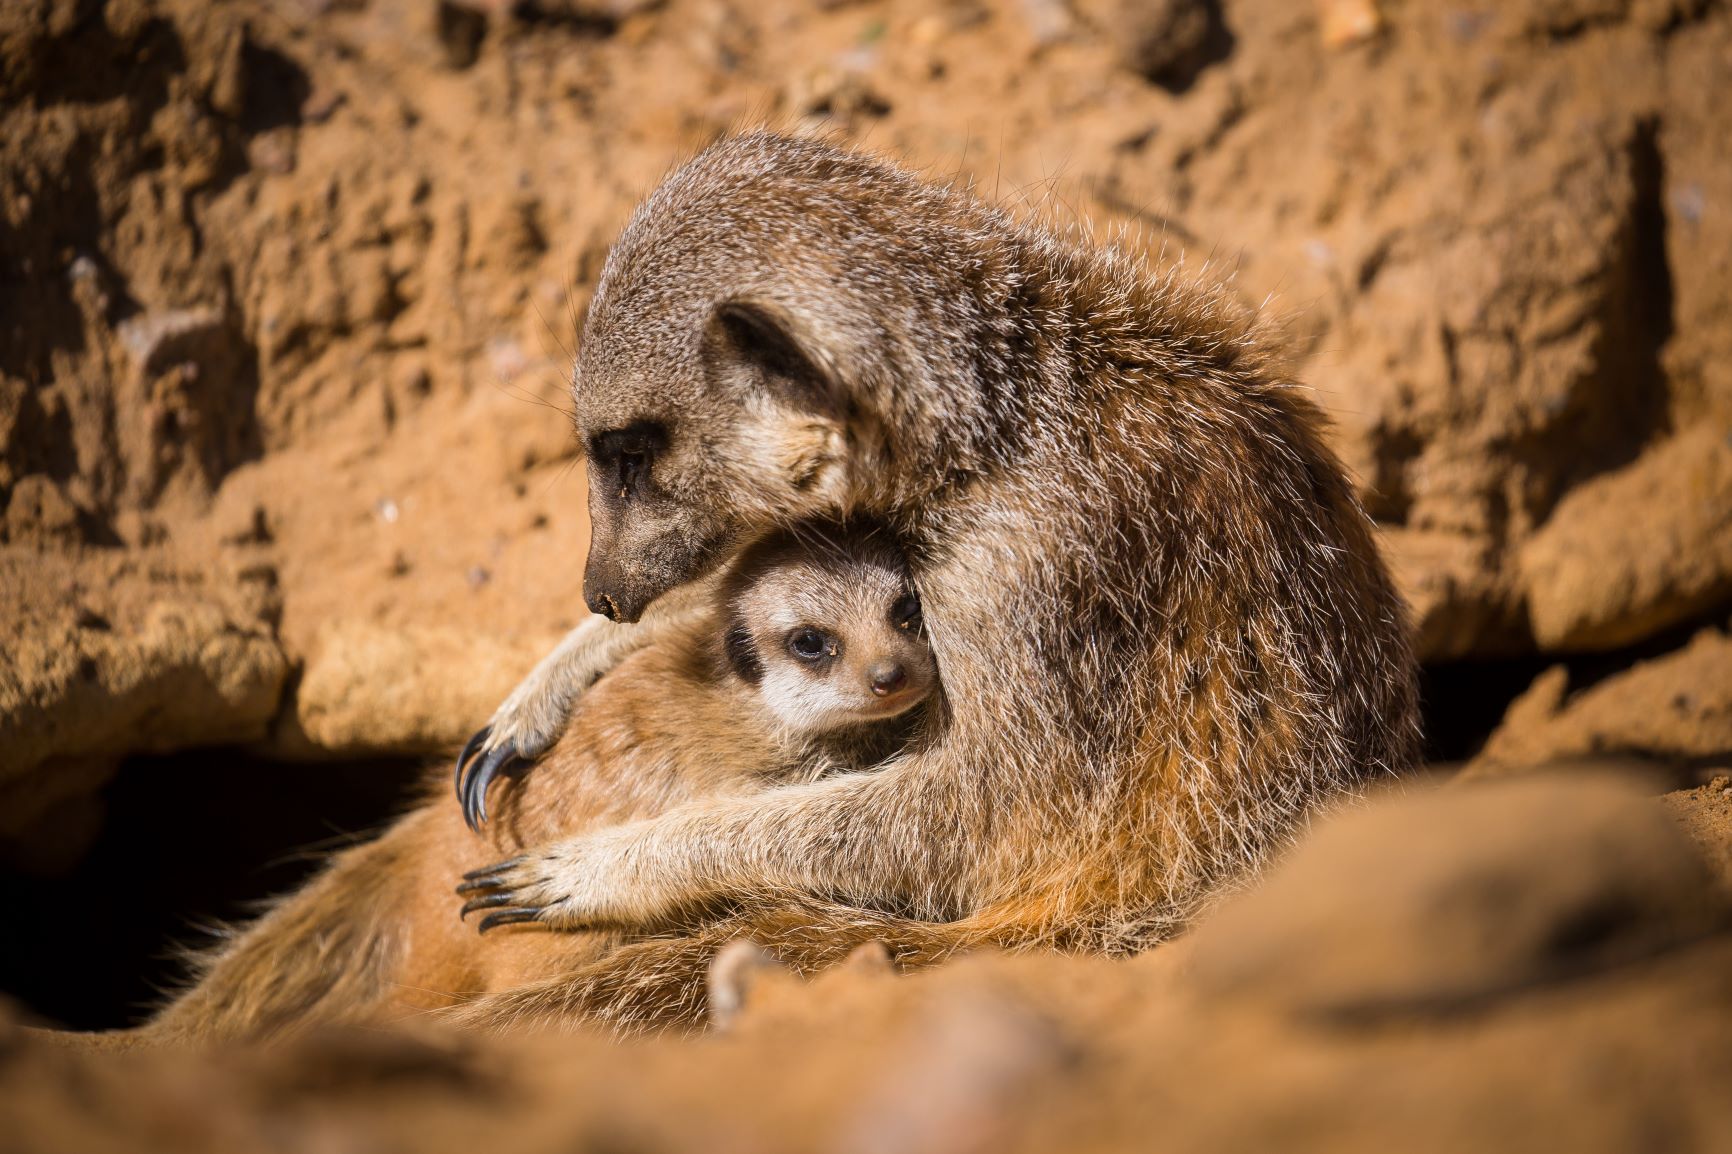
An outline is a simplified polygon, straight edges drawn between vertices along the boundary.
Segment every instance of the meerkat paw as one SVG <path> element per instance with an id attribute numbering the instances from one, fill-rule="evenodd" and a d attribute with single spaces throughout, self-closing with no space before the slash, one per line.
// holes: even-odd
<path id="1" fill-rule="evenodd" d="M 552 923 L 553 919 L 547 916 L 557 897 L 549 891 L 537 856 L 526 854 L 465 873 L 455 892 L 466 899 L 459 912 L 460 918 L 465 919 L 473 912 L 487 911 L 477 924 L 477 931 L 483 934 L 499 926 L 528 922 Z"/>
<path id="2" fill-rule="evenodd" d="M 521 769 L 545 753 L 558 740 L 583 693 L 627 655 L 654 636 L 654 627 L 623 625 L 593 616 L 570 632 L 531 672 L 495 712 L 489 723 L 472 737 L 456 760 L 455 787 L 466 821 L 475 832 L 487 820 L 486 793 L 494 778 L 514 768 Z M 690 590 L 671 597 L 654 619 L 658 623 L 703 609 Z"/>
<path id="3" fill-rule="evenodd" d="M 470 913 L 489 910 L 478 922 L 477 931 L 483 934 L 499 926 L 541 920 L 546 907 L 534 901 L 519 875 L 531 862 L 531 855 L 521 855 L 514 858 L 465 873 L 455 892 L 466 899 L 459 912 L 459 917 L 466 920 Z"/>
<path id="4" fill-rule="evenodd" d="M 695 582 L 665 594 L 638 625 L 620 624 L 594 615 L 571 631 L 497 709 L 487 725 L 471 738 L 457 759 L 454 786 L 467 824 L 476 832 L 487 819 L 486 792 L 495 778 L 514 769 L 521 770 L 548 750 L 557 741 L 583 694 L 632 651 L 652 641 L 664 628 L 711 613 L 713 578 Z"/>
<path id="5" fill-rule="evenodd" d="M 609 884 L 613 859 L 605 835 L 563 842 L 546 850 L 523 855 L 466 873 L 456 892 L 465 899 L 459 917 L 486 910 L 476 927 L 480 933 L 514 923 L 537 922 L 554 929 L 569 930 L 633 921 L 639 904 L 619 901 L 619 887 Z"/>

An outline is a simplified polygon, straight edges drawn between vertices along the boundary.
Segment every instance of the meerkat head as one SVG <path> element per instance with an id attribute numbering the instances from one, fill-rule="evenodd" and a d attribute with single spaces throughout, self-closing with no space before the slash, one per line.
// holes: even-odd
<path id="1" fill-rule="evenodd" d="M 630 346 L 592 336 L 593 354 L 580 358 L 575 392 L 580 430 L 587 444 L 591 541 L 585 576 L 585 599 L 591 609 L 617 620 L 634 621 L 659 593 L 705 573 L 768 526 L 846 510 L 849 498 L 853 439 L 843 416 L 826 403 L 825 373 L 785 338 L 786 319 L 765 303 L 727 300 L 710 308 L 689 354 L 620 363 L 609 359 L 606 351 Z"/>
<path id="2" fill-rule="evenodd" d="M 804 518 L 876 511 L 896 477 L 938 485 L 947 474 L 934 460 L 964 467 L 957 447 L 978 335 L 939 308 L 983 275 L 977 264 L 941 251 L 945 230 L 908 231 L 938 213 L 927 201 L 938 195 L 903 173 L 820 142 L 754 134 L 720 142 L 677 170 L 639 207 L 610 252 L 587 313 L 573 379 L 574 414 L 588 453 L 591 542 L 583 592 L 591 610 L 631 622 L 662 592 L 702 575 L 763 532 Z"/>
<path id="3" fill-rule="evenodd" d="M 899 554 L 877 535 L 806 528 L 797 533 L 777 534 L 751 547 L 738 560 L 724 587 L 727 628 L 724 648 L 733 672 L 758 688 L 765 708 L 782 724 L 800 733 L 825 733 L 899 716 L 927 699 L 937 686 L 937 667 L 923 629 L 919 601 Z"/>

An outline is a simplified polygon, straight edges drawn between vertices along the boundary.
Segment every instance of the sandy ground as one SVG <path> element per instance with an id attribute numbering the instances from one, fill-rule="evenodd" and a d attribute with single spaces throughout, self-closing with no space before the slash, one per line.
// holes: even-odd
<path id="1" fill-rule="evenodd" d="M 482 1037 L 424 1029 L 316 1034 L 279 1047 L 218 1052 L 86 1053 L 15 1026 L 0 1038 L 0 1120 L 14 1149 L 223 1151 L 357 1149 L 868 1151 L 1120 1150 L 1719 1150 L 1732 1140 L 1732 935 L 1728 935 L 1732 790 L 1727 780 L 1658 804 L 1616 779 L 1583 773 L 1450 787 L 1389 798 L 1324 824 L 1258 887 L 1230 900 L 1189 937 L 1133 959 L 979 955 L 906 977 L 865 956 L 807 982 L 770 974 L 751 987 L 742 1013 L 722 1035 L 618 1044 L 591 1035 Z M 1673 815 L 1719 854 L 1710 870 Z"/>
<path id="2" fill-rule="evenodd" d="M 1414 607 L 1426 659 L 1652 658 L 1725 621 L 1732 596 L 1732 294 L 1732 179 L 1714 110 L 1727 82 L 1732 20 L 1705 3 L 1560 0 L 1493 6 L 1179 2 L 726 4 L 567 0 L 522 3 L 34 1 L 0 15 L 4 116 L 0 163 L 0 626 L 11 658 L 0 680 L 0 792 L 13 829 L 81 787 L 42 787 L 40 765 L 75 763 L 88 783 L 128 752 L 245 741 L 280 757 L 434 752 L 462 739 L 546 644 L 579 617 L 583 487 L 560 395 L 579 316 L 612 232 L 670 163 L 727 128 L 762 121 L 851 137 L 1001 200 L 1184 263 L 1289 317 L 1301 374 L 1328 407 Z M 1732 748 L 1725 701 L 1685 695 L 1674 712 L 1698 736 L 1653 751 L 1692 758 Z M 1655 740 L 1614 724 L 1600 745 L 1646 751 Z"/>

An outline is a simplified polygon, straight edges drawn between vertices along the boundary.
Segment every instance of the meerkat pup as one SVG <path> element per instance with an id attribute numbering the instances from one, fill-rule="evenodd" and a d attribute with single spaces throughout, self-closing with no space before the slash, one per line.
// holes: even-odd
<path id="1" fill-rule="evenodd" d="M 812 781 L 829 774 L 871 767 L 907 747 L 938 683 L 936 665 L 923 634 L 919 603 L 899 556 L 873 533 L 811 525 L 773 535 L 744 551 L 720 585 L 718 606 L 723 626 L 716 661 L 738 707 L 773 748 L 767 765 L 735 767 L 767 782 Z M 533 911 L 510 908 L 509 895 L 495 892 L 485 882 L 465 880 L 458 893 L 484 893 L 465 902 L 460 914 L 493 909 L 477 923 L 481 930 L 533 919 Z M 460 766 L 456 788 L 471 830 L 485 822 L 489 767 L 471 760 L 467 776 Z M 752 754 L 736 745 L 711 756 Z"/>
<path id="2" fill-rule="evenodd" d="M 1317 804 L 1412 763 L 1417 745 L 1415 674 L 1403 609 L 1352 487 L 1322 434 L 1323 416 L 1287 375 L 1273 333 L 1236 301 L 1112 249 L 1025 222 L 973 197 L 823 141 L 754 133 L 719 141 L 677 170 L 638 208 L 609 255 L 590 306 L 573 375 L 576 422 L 588 449 L 592 537 L 583 590 L 602 617 L 533 672 L 468 751 L 486 767 L 537 757 L 559 733 L 567 704 L 619 653 L 661 637 L 688 584 L 710 572 L 743 539 L 801 516 L 867 516 L 904 543 L 944 685 L 944 709 L 924 741 L 872 774 L 847 774 L 677 806 L 655 816 L 548 843 L 472 877 L 466 889 L 554 929 L 650 927 L 676 909 L 756 907 L 770 923 L 819 902 L 907 914 L 912 924 L 989 925 L 1000 940 L 1120 952 L 1163 937 L 1213 885 L 1264 860 Z M 630 986 L 630 973 L 594 970 L 500 1003 L 493 1021 L 588 1012 L 597 988 Z M 617 963 L 668 972 L 704 934 Z M 832 908 L 813 924 L 844 934 L 853 916 Z M 729 916 L 728 931 L 758 936 L 750 917 Z"/>
<path id="3" fill-rule="evenodd" d="M 721 628 L 705 631 L 717 683 L 754 733 L 774 747 L 767 766 L 748 767 L 760 780 L 812 780 L 827 773 L 866 768 L 905 748 L 925 713 L 920 710 L 939 686 L 936 664 L 924 634 L 919 601 L 900 556 L 882 535 L 870 529 L 810 523 L 768 537 L 747 548 L 732 565 L 717 590 L 715 609 Z M 455 787 L 468 825 L 477 832 L 487 820 L 485 798 L 500 767 L 471 758 L 460 759 Z M 496 913 L 481 921 L 483 930 L 513 919 Z M 473 900 L 463 912 L 490 904 Z"/>
<path id="4" fill-rule="evenodd" d="M 477 938 L 461 924 L 447 899 L 464 872 L 524 845 L 645 817 L 707 797 L 742 796 L 774 786 L 868 770 L 916 745 L 941 685 L 904 560 L 888 536 L 859 525 L 808 524 L 772 534 L 744 551 L 710 590 L 707 613 L 688 615 L 653 646 L 637 648 L 588 693 L 558 747 L 505 797 L 493 821 L 486 816 L 487 775 L 460 775 L 456 805 L 447 794 L 424 801 L 375 841 L 335 855 L 327 869 L 204 960 L 200 979 L 140 1031 L 146 1041 L 268 1036 L 318 1021 L 384 1021 L 547 979 L 604 956 L 623 941 L 618 935 L 578 934 Z M 486 897 L 462 909 L 490 911 L 478 923 L 485 930 L 520 918 Z"/>

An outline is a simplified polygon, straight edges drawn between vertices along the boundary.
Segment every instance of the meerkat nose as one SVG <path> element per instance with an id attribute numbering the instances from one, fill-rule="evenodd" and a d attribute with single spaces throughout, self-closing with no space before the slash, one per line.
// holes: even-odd
<path id="1" fill-rule="evenodd" d="M 907 674 L 901 665 L 893 663 L 881 663 L 872 667 L 868 674 L 872 691 L 877 696 L 887 696 L 902 688 L 907 682 Z"/>

